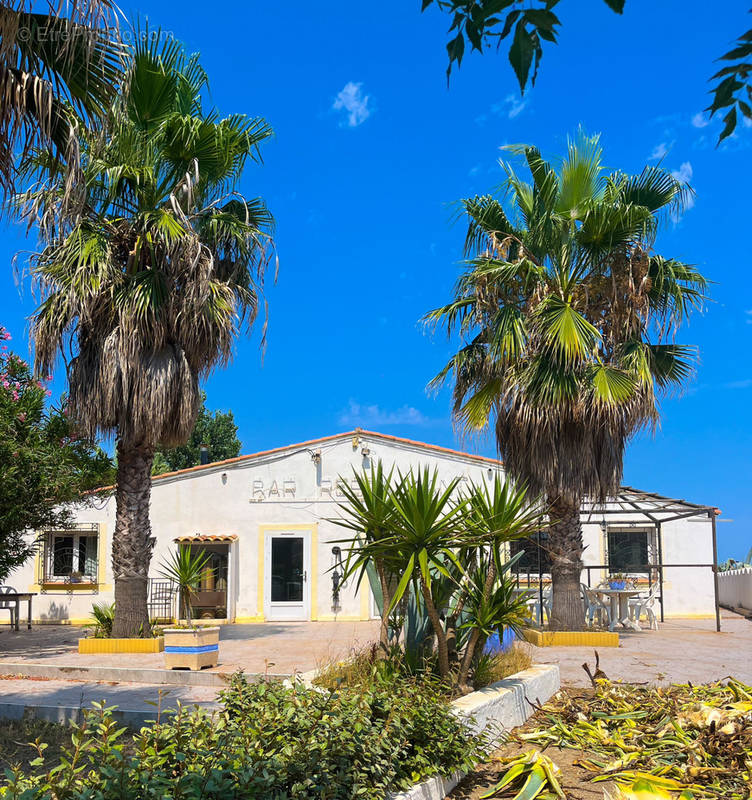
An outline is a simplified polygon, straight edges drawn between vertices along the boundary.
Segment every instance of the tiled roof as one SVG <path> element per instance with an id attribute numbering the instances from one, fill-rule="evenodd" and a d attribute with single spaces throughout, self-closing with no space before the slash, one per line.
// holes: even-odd
<path id="1" fill-rule="evenodd" d="M 305 448 L 337 439 L 346 438 L 352 438 L 357 436 L 372 437 L 400 444 L 409 445 L 436 452 L 461 457 L 496 466 L 502 466 L 500 460 L 461 451 L 406 438 L 359 429 L 309 440 L 251 454 L 238 456 L 230 459 L 197 466 L 153 476 L 153 480 L 185 475 L 203 470 L 241 463 L 265 456 L 281 453 L 285 451 Z"/>
<path id="2" fill-rule="evenodd" d="M 174 541 L 181 543 L 230 543 L 237 540 L 237 535 L 233 534 L 222 535 L 220 534 L 196 534 L 194 535 L 185 535 L 176 537 Z"/>

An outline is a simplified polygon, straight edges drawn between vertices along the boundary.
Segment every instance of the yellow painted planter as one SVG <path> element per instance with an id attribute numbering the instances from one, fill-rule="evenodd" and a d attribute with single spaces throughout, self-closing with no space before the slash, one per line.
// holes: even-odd
<path id="1" fill-rule="evenodd" d="M 219 626 L 186 629 L 174 628 L 164 629 L 164 638 L 165 666 L 169 669 L 184 669 L 199 670 L 203 668 L 217 666 L 218 660 Z"/>
<path id="2" fill-rule="evenodd" d="M 523 633 L 525 640 L 539 647 L 568 646 L 619 647 L 619 637 L 617 632 L 591 631 L 572 632 L 566 631 L 541 631 L 531 628 L 524 628 Z"/>
<path id="3" fill-rule="evenodd" d="M 155 637 L 153 638 L 83 638 L 78 640 L 78 650 L 79 654 L 116 653 L 158 653 L 164 651 L 164 637 Z"/>

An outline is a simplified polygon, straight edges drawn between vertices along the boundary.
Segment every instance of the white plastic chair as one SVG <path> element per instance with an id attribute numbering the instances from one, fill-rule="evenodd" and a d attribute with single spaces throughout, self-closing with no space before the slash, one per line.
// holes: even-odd
<path id="1" fill-rule="evenodd" d="M 606 626 L 610 627 L 611 623 L 611 611 L 610 604 L 606 602 L 600 595 L 594 592 L 585 585 L 581 583 L 581 591 L 583 599 L 583 604 L 585 608 L 585 618 L 589 626 L 592 626 L 597 616 L 600 625 L 604 625 L 604 617 Z"/>
<path id="2" fill-rule="evenodd" d="M 533 621 L 542 624 L 546 619 L 550 620 L 551 610 L 552 588 L 552 584 L 548 584 L 543 590 L 542 598 L 543 604 L 541 609 L 539 590 L 531 590 L 532 596 L 526 601 Z"/>
<path id="3" fill-rule="evenodd" d="M 649 593 L 643 597 L 640 596 L 629 599 L 629 605 L 630 619 L 639 624 L 641 618 L 643 614 L 647 617 L 649 625 L 652 630 L 658 630 L 657 618 L 653 608 L 658 596 L 659 587 L 659 583 L 654 583 L 650 589 Z"/>
<path id="4" fill-rule="evenodd" d="M 16 594 L 16 589 L 10 586 L 0 586 L 0 609 L 7 609 L 10 613 L 10 624 L 13 628 L 15 624 L 16 606 L 16 600 L 3 600 L 1 595 L 10 594 Z"/>

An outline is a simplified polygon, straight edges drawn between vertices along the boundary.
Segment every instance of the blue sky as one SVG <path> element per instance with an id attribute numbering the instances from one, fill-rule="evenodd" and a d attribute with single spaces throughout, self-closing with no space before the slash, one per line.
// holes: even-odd
<path id="1" fill-rule="evenodd" d="M 360 426 L 449 446 L 458 446 L 450 421 L 448 393 L 428 397 L 424 388 L 451 351 L 443 336 L 428 336 L 417 322 L 423 313 L 447 299 L 458 272 L 463 230 L 452 222 L 452 202 L 461 197 L 493 190 L 500 183 L 499 146 L 530 141 L 551 155 L 563 152 L 567 136 L 582 123 L 589 132 L 601 132 L 607 166 L 633 171 L 658 161 L 690 180 L 697 193 L 694 207 L 659 235 L 659 251 L 699 265 L 713 282 L 713 304 L 683 332 L 681 340 L 699 345 L 702 359 L 694 383 L 683 397 L 664 400 L 661 432 L 630 445 L 625 466 L 626 484 L 721 507 L 727 523 L 719 525 L 720 557 L 742 557 L 752 545 L 750 495 L 752 364 L 752 299 L 746 194 L 752 155 L 752 129 L 743 129 L 725 146 L 715 149 L 719 123 L 707 124 L 701 113 L 714 60 L 748 24 L 747 1 L 727 0 L 714 15 L 698 0 L 628 0 L 624 17 L 615 16 L 601 0 L 561 3 L 558 10 L 564 24 L 559 46 L 547 48 L 536 88 L 522 99 L 504 53 L 470 56 L 445 86 L 445 18 L 435 9 L 419 14 L 420 0 L 303 3 L 223 2 L 215 13 L 203 2 L 122 3 L 126 14 L 140 13 L 199 52 L 210 77 L 213 101 L 223 113 L 240 112 L 267 117 L 277 135 L 264 149 L 265 165 L 248 169 L 241 188 L 247 194 L 264 196 L 276 217 L 280 268 L 278 284 L 266 284 L 270 313 L 267 350 L 262 363 L 257 336 L 239 342 L 233 364 L 207 381 L 209 406 L 234 410 L 245 453 Z M 26 246 L 21 229 L 8 227 L 0 243 L 1 322 L 13 332 L 15 349 L 27 353 L 26 319 L 35 306 L 29 286 L 17 287 L 10 262 Z M 492 441 L 468 441 L 465 448 L 493 455 Z M 59 373 L 54 389 L 65 389 Z"/>

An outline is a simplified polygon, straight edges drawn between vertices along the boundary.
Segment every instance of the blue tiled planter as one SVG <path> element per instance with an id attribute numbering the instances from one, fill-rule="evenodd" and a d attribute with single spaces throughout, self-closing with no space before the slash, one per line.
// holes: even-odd
<path id="1" fill-rule="evenodd" d="M 510 628 L 505 628 L 500 638 L 498 631 L 487 639 L 483 653 L 494 654 L 508 650 L 512 645 L 517 637 Z"/>

